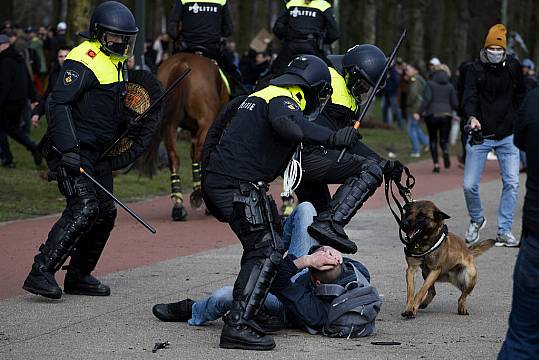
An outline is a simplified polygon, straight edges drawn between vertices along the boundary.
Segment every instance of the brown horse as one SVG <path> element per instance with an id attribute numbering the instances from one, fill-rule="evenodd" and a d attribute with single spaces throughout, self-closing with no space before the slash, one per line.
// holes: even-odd
<path id="1" fill-rule="evenodd" d="M 177 128 L 180 127 L 191 132 L 191 152 L 193 176 L 193 191 L 190 197 L 191 207 L 198 208 L 203 204 L 200 177 L 202 151 L 207 132 L 222 107 L 227 103 L 229 98 L 227 88 L 220 75 L 218 66 L 211 60 L 201 55 L 188 53 L 179 53 L 172 56 L 161 64 L 158 70 L 157 77 L 165 89 L 189 67 L 192 71 L 167 98 L 164 105 L 164 115 L 160 135 L 164 143 L 168 157 L 169 169 L 171 173 L 171 196 L 174 203 L 172 214 L 173 219 L 179 221 L 186 220 L 187 212 L 184 207 L 179 173 L 180 161 L 176 150 Z M 154 161 L 157 157 L 159 141 L 154 142 L 153 156 Z"/>

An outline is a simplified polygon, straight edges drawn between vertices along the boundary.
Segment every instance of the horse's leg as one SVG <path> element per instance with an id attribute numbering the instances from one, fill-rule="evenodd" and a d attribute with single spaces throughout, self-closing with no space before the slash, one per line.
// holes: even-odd
<path id="1" fill-rule="evenodd" d="M 193 192 L 191 193 L 190 200 L 191 206 L 197 208 L 202 207 L 203 201 L 201 186 L 201 162 L 203 147 L 207 132 L 211 123 L 207 121 L 200 121 L 199 124 L 202 125 L 194 135 L 193 133 L 191 144 L 192 171 L 193 179 Z"/>
<path id="2" fill-rule="evenodd" d="M 179 172 L 180 163 L 176 148 L 177 127 L 175 122 L 170 122 L 172 123 L 167 127 L 163 138 L 169 161 L 169 168 L 171 175 L 171 197 L 173 201 L 172 218 L 176 221 L 186 221 L 187 213 L 183 205 L 183 197 Z"/>

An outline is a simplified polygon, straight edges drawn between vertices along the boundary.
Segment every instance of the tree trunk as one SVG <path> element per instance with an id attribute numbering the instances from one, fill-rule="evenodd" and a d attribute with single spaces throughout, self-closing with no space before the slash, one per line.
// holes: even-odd
<path id="1" fill-rule="evenodd" d="M 92 0 L 68 0 L 68 4 L 67 31 L 68 29 L 67 37 L 67 41 L 73 43 L 75 46 L 78 42 L 78 33 L 87 29 L 88 29 L 91 15 L 92 10 L 93 12 Z"/>
<path id="2" fill-rule="evenodd" d="M 376 0 L 365 0 L 364 3 L 363 29 L 362 39 L 362 43 L 375 44 L 376 42 Z"/>
<path id="3" fill-rule="evenodd" d="M 459 31 L 456 31 L 454 35 L 456 53 L 455 56 L 456 60 L 456 65 L 459 66 L 463 62 L 471 59 L 470 52 L 468 48 L 468 39 L 470 27 L 470 12 L 468 4 L 468 0 L 458 0 L 457 6 L 459 15 L 460 14 L 458 22 L 459 24 Z"/>

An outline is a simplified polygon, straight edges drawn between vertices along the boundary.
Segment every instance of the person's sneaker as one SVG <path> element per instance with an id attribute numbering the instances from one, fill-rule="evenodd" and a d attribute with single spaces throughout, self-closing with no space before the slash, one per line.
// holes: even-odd
<path id="1" fill-rule="evenodd" d="M 517 247 L 519 246 L 519 242 L 511 232 L 506 232 L 508 233 L 499 234 L 497 235 L 496 240 L 495 246 L 499 247 L 503 246 L 510 247 Z"/>
<path id="2" fill-rule="evenodd" d="M 481 223 L 477 223 L 473 221 L 471 221 L 468 229 L 465 236 L 465 240 L 467 244 L 472 244 L 478 241 L 480 236 L 480 230 L 482 230 L 486 225 L 487 220 L 483 216 L 483 219 Z"/>
<path id="3" fill-rule="evenodd" d="M 410 157 L 414 158 L 418 158 L 422 155 L 418 152 L 414 153 L 412 153 L 411 152 Z"/>
<path id="4" fill-rule="evenodd" d="M 434 173 L 440 173 L 440 169 L 439 165 L 435 165 L 432 171 Z"/>
<path id="5" fill-rule="evenodd" d="M 192 306 L 195 302 L 191 299 L 188 298 L 181 301 L 175 303 L 161 304 L 157 304 L 152 307 L 152 312 L 156 317 L 162 321 L 169 322 L 186 322 L 192 318 Z"/>

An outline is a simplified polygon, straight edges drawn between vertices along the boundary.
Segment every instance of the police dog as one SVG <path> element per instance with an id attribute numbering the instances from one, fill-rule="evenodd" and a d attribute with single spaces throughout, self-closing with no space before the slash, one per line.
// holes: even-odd
<path id="1" fill-rule="evenodd" d="M 418 201 L 409 203 L 404 206 L 404 214 L 401 228 L 405 232 L 408 243 L 405 249 L 407 268 L 406 274 L 407 290 L 407 298 L 406 309 L 401 315 L 406 318 L 415 318 L 418 308 L 423 309 L 427 307 L 436 295 L 435 282 L 450 282 L 462 292 L 458 300 L 458 315 L 469 315 L 466 305 L 466 299 L 476 284 L 477 274 L 474 258 L 494 246 L 495 240 L 491 239 L 475 244 L 468 248 L 463 239 L 455 234 L 447 231 L 444 221 L 450 217 L 439 209 L 430 201 Z M 414 295 L 415 289 L 415 274 L 420 267 L 424 281 L 418 293 Z"/>

